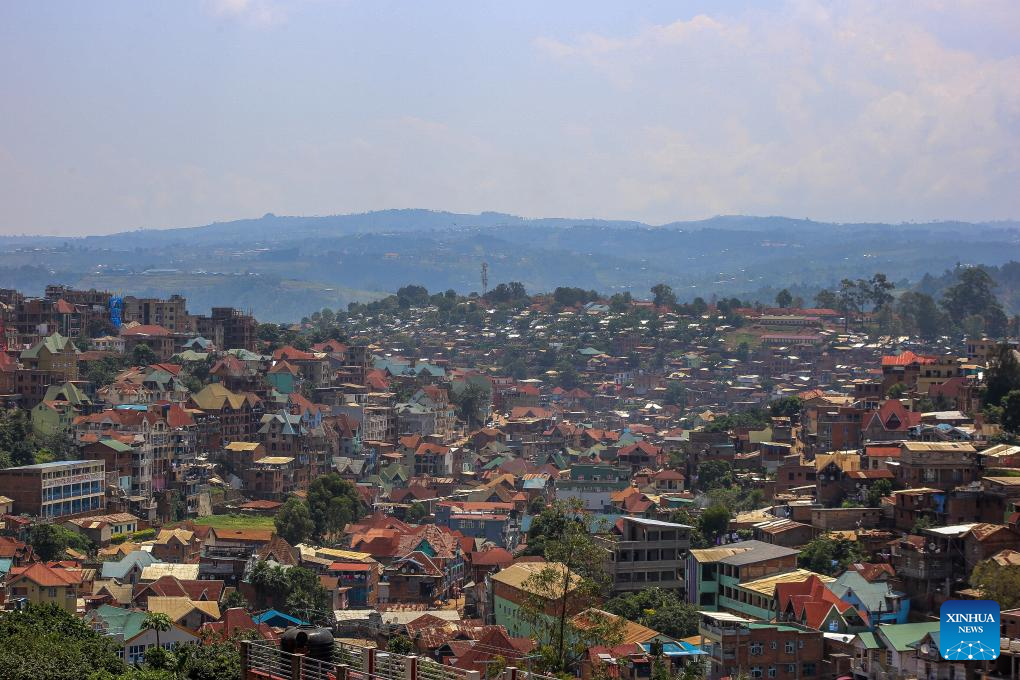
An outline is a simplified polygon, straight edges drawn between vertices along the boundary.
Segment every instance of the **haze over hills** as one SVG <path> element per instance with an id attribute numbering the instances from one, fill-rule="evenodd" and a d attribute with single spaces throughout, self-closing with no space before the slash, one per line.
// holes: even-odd
<path id="1" fill-rule="evenodd" d="M 196 312 L 218 303 L 251 308 L 260 319 L 292 321 L 323 307 L 343 307 L 352 300 L 370 300 L 411 282 L 436 290 L 454 289 L 463 293 L 480 290 L 480 264 L 488 262 L 490 283 L 519 280 L 531 291 L 551 290 L 557 286 L 578 286 L 608 293 L 627 290 L 643 296 L 656 283 L 667 282 L 684 298 L 714 294 L 768 300 L 783 286 L 808 299 L 820 288 L 883 271 L 902 288 L 918 283 L 926 273 L 937 277 L 959 264 L 1005 265 L 1020 253 L 1020 222 L 889 224 L 834 224 L 782 217 L 727 216 L 658 225 L 619 220 L 551 218 L 531 219 L 499 213 L 462 214 L 424 210 L 388 210 L 362 214 L 306 217 L 273 215 L 201 226 L 82 237 L 0 237 L 0 285 L 38 293 L 49 282 L 104 288 L 137 295 L 185 294 Z M 1003 273 L 1004 302 L 1016 312 L 1012 267 Z"/>

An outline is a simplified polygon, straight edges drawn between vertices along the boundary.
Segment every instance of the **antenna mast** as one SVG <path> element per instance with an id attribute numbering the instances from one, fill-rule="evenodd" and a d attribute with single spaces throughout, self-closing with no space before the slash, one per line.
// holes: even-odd
<path id="1" fill-rule="evenodd" d="M 483 297 L 487 294 L 488 282 L 488 266 L 487 262 L 483 262 L 481 266 L 481 275 L 482 293 Z"/>

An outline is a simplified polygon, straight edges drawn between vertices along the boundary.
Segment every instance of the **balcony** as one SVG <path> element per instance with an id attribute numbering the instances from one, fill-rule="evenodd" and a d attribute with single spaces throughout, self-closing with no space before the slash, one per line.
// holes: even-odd
<path id="1" fill-rule="evenodd" d="M 429 659 L 400 655 L 335 641 L 327 660 L 302 654 L 294 654 L 282 651 L 277 643 L 264 641 L 243 641 L 242 646 L 242 680 L 480 680 L 480 672 L 462 670 L 437 663 Z M 509 666 L 498 676 L 499 680 L 556 680 L 550 677 L 527 673 Z"/>

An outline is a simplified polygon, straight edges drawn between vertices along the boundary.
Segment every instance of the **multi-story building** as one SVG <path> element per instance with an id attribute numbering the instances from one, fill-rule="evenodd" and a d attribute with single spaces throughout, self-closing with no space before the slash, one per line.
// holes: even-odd
<path id="1" fill-rule="evenodd" d="M 30 348 L 21 352 L 20 359 L 25 369 L 49 372 L 53 377 L 52 383 L 78 380 L 78 351 L 71 339 L 57 333 L 53 333 L 37 342 Z"/>
<path id="2" fill-rule="evenodd" d="M 245 492 L 249 495 L 259 499 L 283 501 L 292 493 L 300 488 L 297 462 L 294 457 L 274 455 L 261 457 L 253 462 L 248 468 L 244 469 L 242 477 L 245 485 Z"/>
<path id="3" fill-rule="evenodd" d="M 562 583 L 567 582 L 565 604 L 568 615 L 576 614 L 586 608 L 586 599 L 571 595 L 577 586 L 577 578 L 561 563 L 541 563 L 528 562 L 515 564 L 490 576 L 491 586 L 488 591 L 492 600 L 488 610 L 492 613 L 493 620 L 488 622 L 503 626 L 512 637 L 529 637 L 533 635 L 541 636 L 544 631 L 535 629 L 528 617 L 523 615 L 521 606 L 538 604 L 543 607 L 543 615 L 551 621 L 558 614 L 562 597 Z M 541 587 L 539 573 L 550 568 L 559 574 L 555 580 L 558 585 L 551 590 Z M 550 641 L 539 639 L 540 644 Z"/>
<path id="4" fill-rule="evenodd" d="M 206 414 L 217 417 L 217 428 L 215 433 L 221 440 L 217 442 L 210 441 L 203 443 L 212 449 L 218 448 L 223 442 L 236 441 L 255 441 L 263 409 L 261 400 L 252 393 L 235 393 L 218 383 L 211 383 L 190 398 L 192 405 Z"/>
<path id="5" fill-rule="evenodd" d="M 171 476 L 172 452 L 168 425 L 163 416 L 162 407 L 157 405 L 148 407 L 121 407 L 107 410 L 78 418 L 75 423 L 75 439 L 79 444 L 86 445 L 112 435 L 128 435 L 141 440 L 142 444 L 139 457 L 133 461 L 132 486 L 144 495 L 146 465 L 150 466 L 151 487 L 149 493 L 161 492 L 167 489 Z"/>
<path id="6" fill-rule="evenodd" d="M 772 623 L 745 618 L 726 613 L 703 611 L 699 622 L 700 647 L 707 652 L 709 663 L 707 678 L 713 680 L 728 677 L 775 678 L 782 680 L 794 680 L 837 677 L 838 673 L 826 662 L 824 652 L 824 638 L 822 632 L 793 623 Z"/>
<path id="7" fill-rule="evenodd" d="M 568 500 L 579 499 L 584 505 L 585 509 L 595 512 L 603 512 L 612 506 L 612 494 L 629 486 L 631 470 L 608 465 L 573 465 L 570 469 L 570 479 L 555 479 L 555 491 L 557 499 Z"/>
<path id="8" fill-rule="evenodd" d="M 687 600 L 705 610 L 717 610 L 724 609 L 739 610 L 741 604 L 739 586 L 743 583 L 796 569 L 799 550 L 753 540 L 748 540 L 713 548 L 690 550 L 686 572 L 687 582 Z"/>
<path id="9" fill-rule="evenodd" d="M 947 491 L 979 479 L 980 475 L 977 452 L 974 446 L 970 444 L 953 442 L 904 442 L 901 446 L 901 452 L 897 476 L 899 483 L 908 488 L 929 487 Z"/>
<path id="10" fill-rule="evenodd" d="M 13 512 L 46 518 L 65 518 L 90 514 L 99 514 L 105 510 L 105 464 L 101 461 L 77 460 L 73 461 L 61 461 L 8 468 L 0 471 L 0 496 L 7 496 L 14 501 Z"/>
<path id="11" fill-rule="evenodd" d="M 173 295 L 168 299 L 146 298 L 139 298 L 132 296 L 127 296 L 123 298 L 122 318 L 125 323 L 134 321 L 144 326 L 153 325 L 161 326 L 174 333 L 184 333 L 191 330 L 190 318 L 187 312 L 187 299 L 179 295 Z"/>
<path id="12" fill-rule="evenodd" d="M 686 585 L 686 567 L 690 542 L 691 526 L 636 517 L 621 517 L 622 527 L 618 528 L 614 526 L 609 535 L 599 542 L 608 550 L 607 571 L 613 580 L 613 590 L 619 592 L 640 590 L 652 587 L 682 591 Z"/>
<path id="13" fill-rule="evenodd" d="M 251 351 L 255 349 L 255 343 L 257 339 L 257 322 L 253 316 L 231 307 L 213 307 L 210 316 L 197 316 L 193 318 L 196 329 L 200 335 L 213 341 L 218 348 L 225 349 L 242 349 Z"/>

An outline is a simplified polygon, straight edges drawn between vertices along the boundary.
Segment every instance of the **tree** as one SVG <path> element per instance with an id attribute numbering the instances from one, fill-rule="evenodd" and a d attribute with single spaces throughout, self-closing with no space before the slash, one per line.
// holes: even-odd
<path id="1" fill-rule="evenodd" d="M 1002 410 L 1001 421 L 1002 429 L 1011 434 L 1016 435 L 1020 434 L 1020 390 L 1012 390 L 1000 401 Z"/>
<path id="2" fill-rule="evenodd" d="M 248 579 L 256 595 L 256 608 L 270 606 L 283 609 L 310 621 L 326 621 L 329 617 L 330 597 L 314 572 L 302 567 L 290 567 L 285 569 L 280 565 L 272 566 L 267 561 L 259 561 L 255 565 Z"/>
<path id="3" fill-rule="evenodd" d="M 777 307 L 784 308 L 788 308 L 792 304 L 793 298 L 792 294 L 785 288 L 776 295 L 775 299 Z"/>
<path id="4" fill-rule="evenodd" d="M 731 517 L 730 511 L 725 507 L 721 505 L 713 505 L 703 511 L 699 517 L 698 522 L 699 529 L 706 538 L 713 542 L 728 531 L 729 524 Z"/>
<path id="5" fill-rule="evenodd" d="M 894 383 L 889 389 L 887 393 L 887 398 L 892 399 L 900 399 L 907 392 L 907 388 L 905 383 Z"/>
<path id="6" fill-rule="evenodd" d="M 824 574 L 833 575 L 846 568 L 851 563 L 864 560 L 864 553 L 859 543 L 843 538 L 836 538 L 823 534 L 810 541 L 803 549 L 798 559 L 800 567 Z"/>
<path id="7" fill-rule="evenodd" d="M 278 512 L 274 519 L 275 530 L 282 538 L 292 545 L 296 545 L 305 541 L 316 529 L 307 505 L 299 499 L 293 497 L 288 499 Z"/>
<path id="8" fill-rule="evenodd" d="M 85 363 L 81 376 L 82 380 L 87 380 L 94 384 L 97 388 L 112 384 L 116 376 L 125 366 L 125 362 L 123 358 L 110 356 L 95 360 L 91 360 Z"/>
<path id="9" fill-rule="evenodd" d="M 147 343 L 139 343 L 132 349 L 131 358 L 133 365 L 138 366 L 148 366 L 157 362 L 158 358 L 156 354 Z"/>
<path id="10" fill-rule="evenodd" d="M 329 594 L 322 585 L 316 573 L 304 567 L 292 567 L 286 570 L 289 591 L 286 600 L 286 607 L 292 612 L 300 613 L 305 620 L 312 621 L 326 622 L 332 618 L 331 599 Z"/>
<path id="11" fill-rule="evenodd" d="M 735 357 L 741 362 L 747 362 L 750 357 L 750 346 L 748 342 L 742 340 L 738 345 L 735 351 Z"/>
<path id="12" fill-rule="evenodd" d="M 522 554 L 532 556 L 545 556 L 546 550 L 546 543 L 561 540 L 566 533 L 569 524 L 576 524 L 583 529 L 583 525 L 577 517 L 577 513 L 572 513 L 564 502 L 555 502 L 551 504 L 544 504 L 539 513 L 534 516 L 528 531 L 526 548 Z"/>
<path id="13" fill-rule="evenodd" d="M 317 478 L 310 484 L 307 496 L 308 507 L 314 524 L 314 536 L 320 540 L 328 539 L 341 531 L 347 524 L 360 518 L 362 511 L 361 499 L 353 485 L 335 472 Z"/>
<path id="14" fill-rule="evenodd" d="M 126 671 L 125 663 L 117 656 L 117 648 L 112 639 L 92 629 L 84 619 L 75 616 L 56 605 L 30 605 L 26 610 L 6 613 L 0 618 L 0 675 L 6 680 L 75 680 L 95 674 L 103 674 L 107 677 L 115 678 Z"/>
<path id="15" fill-rule="evenodd" d="M 663 400 L 665 404 L 684 407 L 686 403 L 686 389 L 680 381 L 672 380 L 667 383 Z"/>
<path id="16" fill-rule="evenodd" d="M 697 473 L 697 484 L 700 489 L 704 490 L 733 485 L 732 465 L 727 461 L 721 460 L 710 460 L 702 463 L 698 466 Z"/>
<path id="17" fill-rule="evenodd" d="M 557 381 L 559 386 L 565 389 L 572 389 L 578 386 L 579 379 L 577 370 L 572 363 L 565 359 L 557 362 L 556 366 L 557 376 Z"/>
<path id="18" fill-rule="evenodd" d="M 820 290 L 815 297 L 815 303 L 819 308 L 828 309 L 836 309 L 838 305 L 838 300 L 836 294 L 830 290 Z"/>
<path id="19" fill-rule="evenodd" d="M 40 559 L 47 561 L 63 559 L 65 550 L 69 547 L 80 552 L 89 553 L 95 549 L 91 541 L 84 536 L 64 527 L 53 524 L 35 524 L 28 531 L 26 541 Z"/>
<path id="20" fill-rule="evenodd" d="M 865 287 L 868 297 L 874 309 L 883 309 L 894 300 L 894 296 L 889 292 L 894 289 L 895 285 L 889 281 L 884 273 L 876 273 L 867 283 Z"/>
<path id="21" fill-rule="evenodd" d="M 157 647 L 161 647 L 160 638 L 160 633 L 169 631 L 173 624 L 173 622 L 167 614 L 159 612 L 147 612 L 142 623 L 142 628 L 146 630 L 151 630 L 155 631 L 156 637 L 156 643 Z"/>
<path id="22" fill-rule="evenodd" d="M 32 428 L 26 411 L 19 409 L 8 409 L 0 411 L 0 460 L 4 461 L 4 468 L 13 465 L 27 465 L 35 463 Z"/>
<path id="23" fill-rule="evenodd" d="M 867 494 L 867 499 L 868 507 L 876 508 L 881 506 L 881 499 L 891 493 L 892 489 L 892 483 L 887 479 L 880 479 L 869 488 Z"/>
<path id="24" fill-rule="evenodd" d="M 544 546 L 547 563 L 523 582 L 524 589 L 528 594 L 521 606 L 521 616 L 530 623 L 541 658 L 540 665 L 547 671 L 564 671 L 594 643 L 611 646 L 621 643 L 623 621 L 588 611 L 581 626 L 573 617 L 579 603 L 599 600 L 606 594 L 610 581 L 604 567 L 607 551 L 595 541 L 585 524 L 575 518 L 584 512 L 580 503 L 557 501 L 548 509 L 561 518 L 557 524 L 563 528 L 558 535 L 545 537 Z"/>
<path id="25" fill-rule="evenodd" d="M 223 609 L 238 608 L 248 609 L 250 605 L 247 600 L 241 592 L 235 588 L 230 591 L 224 598 L 222 602 Z"/>
<path id="26" fill-rule="evenodd" d="M 992 289 L 995 285 L 990 276 L 985 270 L 978 267 L 968 267 L 958 269 L 957 283 L 945 290 L 942 300 L 942 304 L 949 314 L 956 319 L 961 319 L 971 314 L 980 313 L 994 296 Z"/>
<path id="27" fill-rule="evenodd" d="M 1013 565 L 1000 565 L 993 560 L 985 560 L 976 565 L 970 577 L 970 585 L 981 592 L 984 599 L 996 601 L 1003 610 L 1017 608 L 1020 604 L 1020 567 Z"/>
<path id="28" fill-rule="evenodd" d="M 669 637 L 677 639 L 694 635 L 698 629 L 699 612 L 697 608 L 681 599 L 675 591 L 664 590 L 656 586 L 642 590 L 618 596 L 607 601 L 603 608 L 609 612 L 657 631 Z"/>
<path id="29" fill-rule="evenodd" d="M 949 323 L 945 313 L 940 309 L 931 296 L 921 292 L 907 291 L 900 296 L 896 305 L 897 313 L 903 325 L 904 332 L 915 335 L 927 340 L 933 340 L 943 334 Z"/>
<path id="30" fill-rule="evenodd" d="M 674 308 L 677 303 L 676 295 L 673 290 L 668 284 L 660 283 L 650 288 L 653 295 L 653 303 L 658 307 Z"/>
<path id="31" fill-rule="evenodd" d="M 429 511 L 427 506 L 423 503 L 419 502 L 414 502 L 406 512 L 405 517 L 405 521 L 412 524 L 420 524 L 422 520 L 429 516 Z"/>
<path id="32" fill-rule="evenodd" d="M 988 405 L 998 406 L 1005 396 L 1011 392 L 1020 388 L 1020 360 L 1016 351 L 1006 344 L 1002 344 L 998 348 L 995 357 L 991 360 L 986 375 L 984 401 Z"/>
<path id="33" fill-rule="evenodd" d="M 387 643 L 387 651 L 395 654 L 408 655 L 412 654 L 414 650 L 414 646 L 412 642 L 407 636 L 398 634 L 390 637 Z"/>
<path id="34" fill-rule="evenodd" d="M 802 401 L 798 396 L 789 396 L 773 401 L 769 405 L 769 410 L 773 416 L 783 416 L 792 418 L 800 416 Z"/>
<path id="35" fill-rule="evenodd" d="M 218 680 L 228 678 L 240 678 L 242 672 L 239 646 L 237 642 L 238 637 L 230 640 L 206 642 L 200 645 L 182 645 L 176 648 L 173 655 L 176 663 L 175 678 L 179 677 L 191 680 Z"/>
<path id="36" fill-rule="evenodd" d="M 491 402 L 491 389 L 477 382 L 469 382 L 461 389 L 452 391 L 452 401 L 461 420 L 465 422 L 469 429 L 473 429 L 483 424 L 489 410 Z"/>

